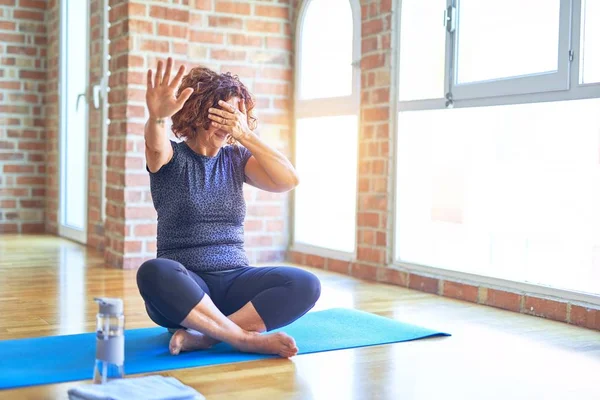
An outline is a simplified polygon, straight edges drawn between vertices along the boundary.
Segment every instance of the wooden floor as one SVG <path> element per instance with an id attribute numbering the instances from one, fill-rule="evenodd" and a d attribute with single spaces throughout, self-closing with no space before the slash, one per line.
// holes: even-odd
<path id="1" fill-rule="evenodd" d="M 314 270 L 323 282 L 322 297 L 314 310 L 336 307 L 356 308 L 406 322 L 451 332 L 453 337 L 429 339 L 406 343 L 298 356 L 290 360 L 271 360 L 164 372 L 199 390 L 208 399 L 395 399 L 510 399 L 579 400 L 600 398 L 600 333 L 560 323 L 458 301 L 397 287 L 360 281 L 349 277 Z M 135 282 L 135 272 L 103 268 L 101 255 L 71 242 L 48 236 L 5 236 L 0 236 L 0 339 L 92 332 L 95 327 L 95 296 L 113 296 L 125 299 L 126 324 L 128 328 L 154 326 L 145 313 Z M 67 389 L 81 382 L 0 391 L 0 399 L 67 399 Z"/>

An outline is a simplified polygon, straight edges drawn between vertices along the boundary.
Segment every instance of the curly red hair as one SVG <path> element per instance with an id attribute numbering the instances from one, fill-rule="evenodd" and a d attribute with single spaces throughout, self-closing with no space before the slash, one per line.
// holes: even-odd
<path id="1" fill-rule="evenodd" d="M 256 129 L 257 121 L 253 114 L 255 103 L 249 91 L 237 76 L 228 72 L 219 74 L 208 68 L 200 66 L 192 69 L 183 79 L 178 91 L 178 97 L 185 88 L 192 87 L 194 91 L 181 110 L 172 116 L 172 130 L 178 138 L 186 140 L 195 139 L 199 128 L 207 130 L 211 121 L 208 117 L 208 108 L 221 108 L 217 103 L 221 100 L 226 101 L 233 97 L 237 97 L 245 102 L 248 118 L 248 125 L 252 130 Z M 235 138 L 230 137 L 227 143 L 236 144 Z"/>

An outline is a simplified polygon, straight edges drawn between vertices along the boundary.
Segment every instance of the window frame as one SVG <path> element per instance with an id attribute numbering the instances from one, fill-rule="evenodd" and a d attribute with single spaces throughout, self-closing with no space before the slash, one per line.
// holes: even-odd
<path id="1" fill-rule="evenodd" d="M 294 165 L 296 156 L 296 124 L 298 119 L 320 117 L 328 117 L 350 115 L 357 115 L 357 129 L 360 129 L 361 120 L 360 112 L 361 71 L 360 67 L 361 53 L 361 8 L 359 0 L 348 0 L 351 8 L 353 21 L 352 56 L 352 90 L 351 95 L 325 98 L 305 99 L 300 98 L 300 89 L 302 82 L 302 72 L 301 68 L 303 27 L 308 8 L 313 0 L 304 0 L 301 5 L 296 23 L 296 27 L 294 73 L 294 122 L 292 130 L 292 139 L 291 143 Z M 300 252 L 313 254 L 325 257 L 343 260 L 351 260 L 356 258 L 357 247 L 355 239 L 353 252 L 347 252 L 295 241 L 295 217 L 296 199 L 295 192 L 292 192 L 290 206 L 290 250 Z M 354 217 L 355 230 L 357 225 L 357 214 L 355 211 Z M 358 178 L 358 162 L 356 168 Z M 358 205 L 358 189 L 356 195 Z"/>
<path id="2" fill-rule="evenodd" d="M 561 14 L 559 46 L 559 75 L 546 74 L 509 78 L 459 85 L 454 84 L 457 46 L 456 31 L 446 30 L 445 79 L 445 98 L 397 101 L 399 112 L 451 108 L 478 107 L 583 99 L 600 97 L 600 83 L 580 83 L 581 64 L 582 6 L 582 0 L 561 0 Z M 396 16 L 396 41 L 400 44 L 401 28 L 402 0 L 400 0 L 400 9 Z M 449 7 L 456 7 L 458 0 L 446 0 L 447 10 L 440 10 L 440 15 L 445 14 Z M 397 58 L 401 57 L 400 49 L 396 48 Z M 401 65 L 398 61 L 396 68 Z M 444 29 L 441 22 L 440 27 Z"/>

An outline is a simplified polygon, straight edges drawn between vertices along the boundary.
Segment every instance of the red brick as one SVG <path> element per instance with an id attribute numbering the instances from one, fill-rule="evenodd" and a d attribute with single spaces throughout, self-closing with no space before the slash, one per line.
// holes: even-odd
<path id="1" fill-rule="evenodd" d="M 212 6 L 213 0 L 195 0 L 194 5 L 195 5 L 195 9 L 204 10 L 212 10 Z"/>
<path id="2" fill-rule="evenodd" d="M 154 5 L 150 7 L 150 17 L 187 23 L 189 19 L 189 11 L 175 8 L 171 8 Z"/>
<path id="3" fill-rule="evenodd" d="M 277 6 L 259 5 L 255 5 L 255 16 L 278 18 L 285 19 L 287 20 L 289 17 L 289 7 L 285 6 Z"/>
<path id="4" fill-rule="evenodd" d="M 47 45 L 48 41 L 48 38 L 45 36 L 35 36 L 34 40 L 34 44 L 37 45 Z M 35 65 L 38 67 L 41 65 Z"/>
<path id="5" fill-rule="evenodd" d="M 363 56 L 360 64 L 362 69 L 365 70 L 373 69 L 383 67 L 385 64 L 386 59 L 384 54 L 378 53 L 379 54 L 374 54 Z M 368 86 L 366 87 L 372 87 L 375 82 L 371 83 L 367 82 Z M 375 76 L 373 74 L 373 79 Z"/>
<path id="6" fill-rule="evenodd" d="M 149 185 L 149 175 L 146 173 L 141 173 L 137 174 L 133 173 L 128 173 L 125 177 L 125 185 L 128 186 L 143 186 L 145 187 Z"/>
<path id="7" fill-rule="evenodd" d="M 362 22 L 362 26 L 361 33 L 363 37 L 365 37 L 373 34 L 380 33 L 383 29 L 383 20 L 384 19 L 380 18 L 379 19 L 375 19 L 368 21 L 366 21 Z"/>
<path id="8" fill-rule="evenodd" d="M 252 32 L 273 33 L 277 33 L 281 32 L 281 24 L 278 22 L 271 22 L 263 20 L 247 20 L 246 27 L 248 31 Z"/>
<path id="9" fill-rule="evenodd" d="M 248 47 L 261 47 L 263 43 L 263 38 L 260 36 L 256 36 L 241 34 L 237 34 L 231 33 L 227 35 L 228 40 L 228 44 L 241 46 Z"/>
<path id="10" fill-rule="evenodd" d="M 156 253 L 157 249 L 157 244 L 156 240 L 147 240 L 143 243 L 145 243 L 145 248 L 146 252 L 155 253 Z"/>
<path id="11" fill-rule="evenodd" d="M 153 223 L 151 224 L 140 224 L 134 225 L 134 229 L 133 230 L 134 236 L 139 237 L 144 237 L 148 236 L 155 237 L 157 233 L 157 224 Z"/>
<path id="12" fill-rule="evenodd" d="M 369 181 L 370 182 L 368 178 L 359 178 L 358 191 L 361 192 L 365 192 L 369 191 L 370 185 Z"/>
<path id="13" fill-rule="evenodd" d="M 376 233 L 374 230 L 362 228 L 358 230 L 358 242 L 359 244 L 370 245 L 372 246 L 376 244 Z"/>
<path id="14" fill-rule="evenodd" d="M 158 23 L 158 35 L 171 37 L 172 38 L 187 38 L 188 34 L 188 27 L 183 25 L 175 24 L 162 23 Z"/>
<path id="15" fill-rule="evenodd" d="M 517 312 L 520 312 L 521 297 L 519 294 L 493 289 L 487 289 L 487 299 L 485 304 L 495 307 Z"/>
<path id="16" fill-rule="evenodd" d="M 411 274 L 409 276 L 409 288 L 429 293 L 436 294 L 438 293 L 438 279 Z"/>
<path id="17" fill-rule="evenodd" d="M 18 176 L 17 179 L 17 184 L 22 185 L 41 185 L 45 184 L 45 177 L 41 176 L 42 177 L 34 176 Z"/>
<path id="18" fill-rule="evenodd" d="M 245 243 L 250 247 L 268 247 L 273 245 L 273 241 L 272 237 L 262 235 L 258 236 L 252 235 L 254 236 L 249 236 L 245 238 Z"/>
<path id="19" fill-rule="evenodd" d="M 143 207 L 126 207 L 125 212 L 125 216 L 129 221 L 129 219 L 133 220 L 138 219 L 156 219 L 156 211 L 150 206 L 145 206 Z"/>
<path id="20" fill-rule="evenodd" d="M 563 322 L 567 322 L 567 303 L 527 296 L 524 296 L 524 307 L 523 311 L 524 313 Z"/>
<path id="21" fill-rule="evenodd" d="M 16 30 L 16 23 L 7 21 L 0 21 L 0 30 L 5 30 L 12 31 Z"/>
<path id="22" fill-rule="evenodd" d="M 377 279 L 379 282 L 391 284 L 403 287 L 407 287 L 409 282 L 408 273 L 403 271 L 398 270 L 389 268 L 379 268 Z"/>
<path id="23" fill-rule="evenodd" d="M 17 233 L 18 231 L 18 225 L 14 223 L 4 223 L 0 222 L 0 233 Z"/>
<path id="24" fill-rule="evenodd" d="M 179 42 L 172 42 L 171 45 L 171 49 L 172 53 L 176 54 L 187 55 L 188 53 L 188 43 L 186 42 L 183 43 Z"/>
<path id="25" fill-rule="evenodd" d="M 225 28 L 242 29 L 243 27 L 243 20 L 240 18 L 227 17 L 209 16 L 209 27 Z"/>
<path id="26" fill-rule="evenodd" d="M 367 38 L 363 38 L 361 44 L 362 54 L 364 54 L 377 50 L 378 46 L 378 41 L 377 37 L 369 37 Z"/>
<path id="27" fill-rule="evenodd" d="M 235 75 L 237 75 L 241 78 L 254 78 L 257 72 L 255 67 L 244 65 L 225 65 L 221 67 L 221 72 L 229 72 Z"/>
<path id="28" fill-rule="evenodd" d="M 262 231 L 263 229 L 263 221 L 261 220 L 246 220 L 244 224 L 244 230 L 247 231 Z"/>
<path id="29" fill-rule="evenodd" d="M 47 5 L 45 4 L 48 2 L 41 0 L 19 0 L 19 6 L 25 8 L 35 8 L 45 10 Z"/>
<path id="30" fill-rule="evenodd" d="M 246 52 L 242 51 L 234 51 L 222 49 L 211 49 L 210 54 L 212 59 L 219 60 L 234 61 L 238 61 L 245 60 L 246 56 Z"/>
<path id="31" fill-rule="evenodd" d="M 237 14 L 250 15 L 250 4 L 246 2 L 235 2 L 223 1 L 217 0 L 215 10 L 217 12 Z"/>
<path id="32" fill-rule="evenodd" d="M 266 37 L 266 47 L 269 49 L 282 49 L 291 51 L 292 49 L 292 40 L 289 38 L 270 37 Z"/>
<path id="33" fill-rule="evenodd" d="M 456 282 L 448 281 L 444 281 L 442 291 L 443 289 L 442 295 L 449 297 L 477 303 L 478 298 L 478 287 L 466 284 Z"/>
<path id="34" fill-rule="evenodd" d="M 190 40 L 195 43 L 204 43 L 219 44 L 223 44 L 225 38 L 224 34 L 219 33 L 210 31 L 199 31 L 191 30 Z"/>
<path id="35" fill-rule="evenodd" d="M 10 164 L 6 165 L 4 165 L 3 169 L 4 173 L 30 173 L 34 172 L 34 166 L 30 165 Z"/>
<path id="36" fill-rule="evenodd" d="M 9 81 L 7 82 L 0 82 L 0 89 L 19 90 L 21 87 L 21 82 L 17 81 Z"/>
<path id="37" fill-rule="evenodd" d="M 289 251 L 288 254 L 288 258 L 292 264 L 302 265 L 301 266 L 306 264 L 305 255 L 304 253 Z"/>
<path id="38" fill-rule="evenodd" d="M 390 97 L 389 88 L 380 88 L 372 91 L 371 98 L 371 104 L 376 104 L 385 103 L 389 102 Z"/>
<path id="39" fill-rule="evenodd" d="M 133 19 L 133 18 L 126 21 L 127 25 L 127 30 L 132 33 L 149 34 L 154 34 L 154 25 L 153 21 L 142 20 L 138 19 Z M 163 24 L 158 24 L 161 25 Z"/>
<path id="40" fill-rule="evenodd" d="M 291 105 L 290 100 L 286 99 L 273 99 L 273 108 L 283 110 L 290 110 Z"/>
<path id="41" fill-rule="evenodd" d="M 389 34 L 386 34 L 381 36 L 381 46 L 382 50 L 390 50 L 391 48 L 391 34 L 387 33 Z"/>
<path id="42" fill-rule="evenodd" d="M 377 213 L 365 212 L 359 212 L 358 215 L 358 226 L 361 227 L 372 227 L 376 228 L 379 227 L 379 216 Z"/>
<path id="43" fill-rule="evenodd" d="M 351 275 L 359 279 L 374 281 L 377 279 L 377 274 L 378 268 L 370 265 L 354 263 L 351 267 Z"/>
<path id="44" fill-rule="evenodd" d="M 350 275 L 350 267 L 351 263 L 348 261 L 339 260 L 333 259 L 327 259 L 327 270 L 348 275 Z"/>
<path id="45" fill-rule="evenodd" d="M 3 209 L 16 208 L 16 200 L 0 200 L 0 209 Z"/>
<path id="46" fill-rule="evenodd" d="M 19 142 L 19 150 L 36 150 L 41 151 L 46 150 L 46 143 L 38 142 Z"/>
<path id="47" fill-rule="evenodd" d="M 22 10 L 16 9 L 14 10 L 13 11 L 13 17 L 16 19 L 21 19 L 37 21 L 44 21 L 44 13 L 42 12 L 36 11 Z"/>
<path id="48" fill-rule="evenodd" d="M 292 76 L 293 74 L 291 69 L 269 68 L 261 68 L 258 74 L 259 77 L 268 79 L 272 79 L 290 81 L 292 80 Z"/>
<path id="49" fill-rule="evenodd" d="M 589 308 L 576 305 L 571 305 L 570 318 L 570 322 L 573 324 L 591 329 L 600 330 L 600 309 Z"/>
<path id="50" fill-rule="evenodd" d="M 389 120 L 389 107 L 378 107 L 376 108 L 368 108 L 363 110 L 363 117 L 365 122 L 384 121 Z M 377 144 L 374 145 L 377 146 Z"/>
<path id="51" fill-rule="evenodd" d="M 283 233 L 284 231 L 284 222 L 279 220 L 274 220 L 276 221 L 267 221 L 267 232 L 274 233 Z"/>
<path id="52" fill-rule="evenodd" d="M 140 266 L 146 261 L 154 257 L 138 257 L 134 256 L 134 257 L 129 256 L 123 258 L 117 257 L 113 264 L 118 267 L 122 267 L 123 269 L 130 270 L 136 269 Z"/>
<path id="53" fill-rule="evenodd" d="M 138 253 L 142 251 L 142 243 L 143 242 L 139 241 L 126 240 L 124 244 L 124 249 L 125 253 Z"/>
<path id="54" fill-rule="evenodd" d="M 254 216 L 259 217 L 263 216 L 264 217 L 279 217 L 283 215 L 283 208 L 281 204 L 251 204 L 248 208 L 248 214 Z"/>
<path id="55" fill-rule="evenodd" d="M 383 249 L 379 249 L 365 246 L 360 246 L 359 244 L 357 251 L 357 259 L 361 261 L 365 261 L 380 264 L 385 262 L 385 253 Z"/>
<path id="56" fill-rule="evenodd" d="M 29 234 L 34 233 L 41 233 L 45 232 L 45 224 L 43 223 L 23 223 L 21 226 L 21 233 Z"/>
<path id="57" fill-rule="evenodd" d="M 306 257 L 306 265 L 311 267 L 320 268 L 324 268 L 325 264 L 325 260 L 323 257 L 315 255 L 307 254 Z"/>
<path id="58" fill-rule="evenodd" d="M 29 190 L 24 188 L 0 188 L 0 197 L 23 197 L 28 195 L 29 194 Z"/>

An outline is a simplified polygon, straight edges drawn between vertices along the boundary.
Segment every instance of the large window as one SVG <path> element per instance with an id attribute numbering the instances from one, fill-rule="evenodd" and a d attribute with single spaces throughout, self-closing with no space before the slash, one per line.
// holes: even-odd
<path id="1" fill-rule="evenodd" d="M 297 39 L 297 67 L 295 103 L 296 124 L 295 131 L 295 161 L 301 183 L 295 191 L 294 220 L 294 248 L 299 249 L 307 246 L 347 253 L 354 253 L 355 249 L 359 95 L 360 85 L 360 73 L 357 61 L 360 56 L 360 8 L 358 2 L 343 0 L 310 0 L 303 3 L 298 24 Z"/>
<path id="2" fill-rule="evenodd" d="M 600 122 L 597 117 L 600 109 L 600 0 L 540 0 L 495 2 L 476 0 L 403 0 L 401 4 L 400 29 L 395 257 L 400 262 L 598 295 L 600 290 Z M 446 25 L 439 23 L 445 7 Z"/>

